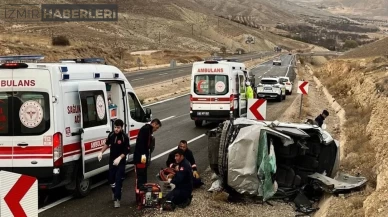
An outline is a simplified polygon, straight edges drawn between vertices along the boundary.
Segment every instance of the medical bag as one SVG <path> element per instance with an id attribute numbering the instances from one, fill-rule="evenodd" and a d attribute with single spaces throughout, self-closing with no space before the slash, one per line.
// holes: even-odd
<path id="1" fill-rule="evenodd" d="M 159 185 L 155 183 L 146 183 L 139 189 L 137 189 L 136 194 L 137 207 L 139 210 L 146 207 L 149 208 L 155 208 L 159 209 L 161 208 L 161 204 L 162 194 L 160 185 Z"/>

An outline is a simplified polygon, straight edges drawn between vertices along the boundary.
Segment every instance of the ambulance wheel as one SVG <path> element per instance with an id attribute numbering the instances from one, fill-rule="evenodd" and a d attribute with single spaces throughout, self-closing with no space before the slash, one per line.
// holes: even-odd
<path id="1" fill-rule="evenodd" d="M 195 126 L 198 127 L 202 127 L 202 125 L 203 121 L 201 120 L 195 120 Z"/>
<path id="2" fill-rule="evenodd" d="M 89 179 L 84 179 L 82 174 L 78 174 L 80 175 L 77 175 L 76 183 L 76 187 L 75 192 L 74 191 L 76 197 L 80 198 L 84 197 L 88 195 L 91 189 L 91 184 Z"/>

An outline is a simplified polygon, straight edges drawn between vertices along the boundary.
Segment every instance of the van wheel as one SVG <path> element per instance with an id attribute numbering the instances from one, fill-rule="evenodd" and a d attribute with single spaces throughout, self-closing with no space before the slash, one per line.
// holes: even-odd
<path id="1" fill-rule="evenodd" d="M 202 122 L 204 121 L 200 120 L 195 120 L 195 126 L 198 127 L 202 127 Z"/>
<path id="2" fill-rule="evenodd" d="M 84 197 L 88 195 L 91 189 L 91 184 L 89 179 L 84 179 L 82 174 L 78 173 L 76 181 L 76 188 L 74 193 L 76 197 L 80 198 Z"/>

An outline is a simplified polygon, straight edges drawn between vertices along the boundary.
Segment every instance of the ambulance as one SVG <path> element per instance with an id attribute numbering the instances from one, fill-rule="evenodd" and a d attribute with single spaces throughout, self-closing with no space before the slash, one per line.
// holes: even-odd
<path id="1" fill-rule="evenodd" d="M 124 130 L 130 136 L 131 152 L 127 158 L 127 163 L 131 162 L 136 139 L 140 128 L 151 120 L 151 109 L 143 108 L 132 87 L 122 72 L 114 66 L 103 64 L 103 59 L 97 58 L 73 59 L 55 63 L 41 63 L 45 56 L 37 55 L 7 56 L 0 57 L 0 170 L 8 171 L 36 177 L 38 181 L 39 190 L 50 189 L 63 186 L 80 197 L 88 196 L 91 186 L 91 178 L 108 170 L 109 148 L 104 154 L 102 160 L 98 161 L 97 157 L 108 135 L 113 129 L 113 123 L 118 118 L 124 121 Z M 126 170 L 131 166 L 127 164 Z"/>
<path id="2" fill-rule="evenodd" d="M 201 61 L 193 63 L 191 79 L 190 102 L 190 116 L 192 120 L 194 120 L 196 127 L 201 127 L 204 122 L 221 122 L 231 118 L 246 117 L 247 113 L 247 109 L 246 88 L 245 84 L 247 79 L 245 73 L 246 69 L 245 64 L 231 60 L 209 60 L 207 61 Z"/>

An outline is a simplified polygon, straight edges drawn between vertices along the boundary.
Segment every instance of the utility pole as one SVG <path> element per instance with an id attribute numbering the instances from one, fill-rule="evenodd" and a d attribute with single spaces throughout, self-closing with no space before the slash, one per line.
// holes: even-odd
<path id="1" fill-rule="evenodd" d="M 160 31 L 159 33 L 159 45 L 160 43 Z"/>
<path id="2" fill-rule="evenodd" d="M 194 24 L 192 24 L 192 35 L 194 35 L 194 30 L 193 32 L 194 29 L 193 28 Z"/>
<path id="3" fill-rule="evenodd" d="M 218 22 L 217 25 L 219 29 L 219 16 L 218 18 Z"/>

